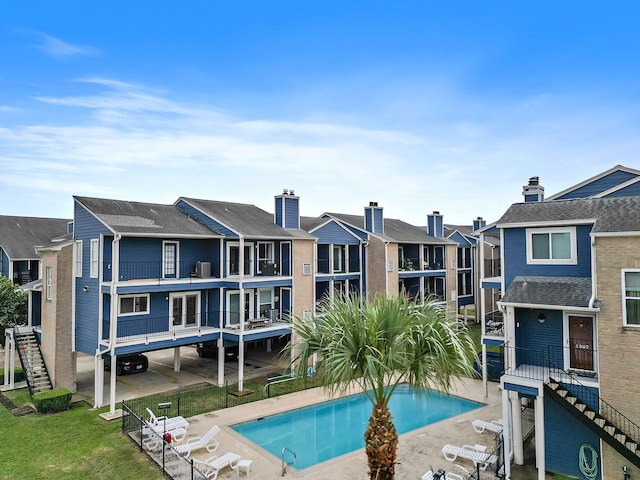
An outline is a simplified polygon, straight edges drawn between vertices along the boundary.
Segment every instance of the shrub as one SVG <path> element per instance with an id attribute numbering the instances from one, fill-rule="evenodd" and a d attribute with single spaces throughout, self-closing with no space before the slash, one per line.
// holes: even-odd
<path id="1" fill-rule="evenodd" d="M 38 412 L 43 413 L 60 412 L 68 409 L 72 396 L 72 392 L 63 388 L 57 388 L 55 389 L 35 394 L 32 397 L 33 402 Z"/>
<path id="2" fill-rule="evenodd" d="M 20 368 L 16 368 L 14 371 L 14 382 L 20 382 L 25 380 L 25 376 L 24 371 Z M 4 370 L 0 368 L 0 385 L 4 385 Z"/>

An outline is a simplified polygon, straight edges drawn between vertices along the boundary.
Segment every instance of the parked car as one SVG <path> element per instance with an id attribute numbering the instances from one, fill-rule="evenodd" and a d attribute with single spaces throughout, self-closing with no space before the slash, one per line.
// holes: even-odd
<path id="1" fill-rule="evenodd" d="M 143 372 L 148 369 L 148 358 L 144 355 L 140 353 L 133 354 L 121 355 L 116 357 L 116 374 L 119 376 L 128 373 L 134 373 Z M 111 360 L 111 356 L 106 354 L 104 365 L 106 370 L 110 370 L 111 366 L 110 362 Z"/>
<path id="2" fill-rule="evenodd" d="M 199 357 L 203 358 L 206 357 L 217 358 L 218 352 L 217 341 L 210 341 L 206 342 L 201 342 L 196 345 L 196 347 Z M 238 345 L 231 345 L 225 347 L 225 359 L 230 360 L 237 359 L 239 354 L 239 349 Z"/>

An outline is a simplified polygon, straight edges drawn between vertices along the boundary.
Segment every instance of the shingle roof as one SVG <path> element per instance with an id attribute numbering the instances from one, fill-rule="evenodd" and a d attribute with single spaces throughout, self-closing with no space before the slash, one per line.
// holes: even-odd
<path id="1" fill-rule="evenodd" d="M 35 247 L 44 245 L 50 243 L 52 238 L 60 236 L 65 234 L 67 230 L 67 224 L 72 220 L 66 219 L 29 217 L 9 216 L 0 216 L 0 246 L 12 260 L 27 259 L 38 259 L 39 255 L 35 251 Z"/>
<path id="2" fill-rule="evenodd" d="M 518 224 L 548 222 L 565 222 L 569 225 L 573 220 L 581 220 L 594 219 L 594 225 L 592 232 L 596 233 L 613 232 L 623 232 L 640 231 L 640 196 L 629 196 L 625 197 L 563 200 L 513 204 L 497 222 L 498 226 L 503 226 L 507 224 Z"/>
<path id="3" fill-rule="evenodd" d="M 384 234 L 374 234 L 386 240 L 398 243 L 414 243 L 440 245 L 447 244 L 458 244 L 445 238 L 439 238 L 426 234 L 426 228 L 414 226 L 398 219 L 392 219 L 384 218 Z M 364 230 L 364 217 L 362 216 L 337 213 L 325 213 L 336 218 L 345 223 Z"/>
<path id="4" fill-rule="evenodd" d="M 114 232 L 126 235 L 173 236 L 187 237 L 192 236 L 218 237 L 220 234 L 201 224 L 174 205 L 169 205 L 126 201 L 75 196 L 74 199 L 84 206 Z"/>
<path id="5" fill-rule="evenodd" d="M 545 305 L 579 307 L 588 307 L 592 291 L 591 277 L 571 277 L 531 276 L 516 276 L 507 289 L 501 301 L 505 303 L 533 305 Z"/>
<path id="6" fill-rule="evenodd" d="M 308 232 L 330 221 L 326 218 L 320 217 L 312 217 L 300 216 L 300 225 L 302 229 Z"/>
<path id="7" fill-rule="evenodd" d="M 188 198 L 182 197 L 180 198 L 236 232 L 247 237 L 262 238 L 302 238 L 313 239 L 317 238 L 302 230 L 282 228 L 274 223 L 274 215 L 253 205 L 247 204 Z"/>

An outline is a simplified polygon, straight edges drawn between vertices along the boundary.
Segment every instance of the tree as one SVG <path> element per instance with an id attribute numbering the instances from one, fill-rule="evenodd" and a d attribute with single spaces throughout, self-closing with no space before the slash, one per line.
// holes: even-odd
<path id="1" fill-rule="evenodd" d="M 0 276 L 0 327 L 12 327 L 16 325 L 27 323 L 28 307 L 27 293 L 23 291 L 15 284 L 10 280 L 4 276 Z"/>
<path id="2" fill-rule="evenodd" d="M 465 328 L 449 316 L 444 308 L 430 300 L 421 306 L 403 297 L 377 297 L 362 305 L 356 296 L 339 298 L 325 302 L 322 316 L 310 323 L 295 317 L 293 325 L 295 342 L 290 346 L 298 375 L 303 375 L 316 353 L 318 360 L 314 374 L 322 386 L 332 394 L 343 394 L 356 385 L 361 387 L 371 401 L 373 408 L 365 434 L 365 446 L 371 480 L 390 480 L 394 479 L 398 437 L 388 404 L 398 384 L 405 383 L 420 388 L 435 387 L 448 393 L 453 379 L 465 375 L 474 376 L 473 363 L 475 356 L 475 347 Z"/>

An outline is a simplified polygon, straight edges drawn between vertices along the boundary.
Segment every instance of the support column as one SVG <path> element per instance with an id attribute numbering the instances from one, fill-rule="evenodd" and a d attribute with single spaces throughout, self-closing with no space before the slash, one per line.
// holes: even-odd
<path id="1" fill-rule="evenodd" d="M 269 353 L 272 351 L 272 340 L 270 337 L 268 340 L 267 338 L 266 348 Z"/>
<path id="2" fill-rule="evenodd" d="M 104 392 L 104 361 L 101 355 L 96 355 L 94 358 L 94 408 L 100 408 L 103 406 Z"/>
<path id="3" fill-rule="evenodd" d="M 110 378 L 110 412 L 111 414 L 115 413 L 116 395 L 116 386 L 117 368 L 116 361 L 117 357 L 113 354 L 113 350 L 111 353 Z"/>
<path id="4" fill-rule="evenodd" d="M 505 480 L 511 480 L 511 445 L 510 430 L 511 432 L 510 421 L 511 411 L 510 407 L 509 392 L 503 389 L 502 394 L 502 404 L 503 440 L 504 466 Z"/>
<path id="5" fill-rule="evenodd" d="M 511 392 L 511 403 L 512 435 L 513 445 L 514 463 L 517 465 L 524 465 L 524 450 L 523 437 L 522 418 L 521 403 L 519 398 L 517 392 Z"/>
<path id="6" fill-rule="evenodd" d="M 9 379 L 8 384 L 11 389 L 15 389 L 15 356 L 16 352 L 15 337 L 14 338 L 15 329 L 9 338 L 9 347 L 8 352 L 5 348 L 5 363 L 7 363 L 7 354 L 8 356 L 8 362 L 9 368 L 5 370 L 5 384 L 7 380 L 7 373 Z"/>
<path id="7" fill-rule="evenodd" d="M 11 339 L 9 335 L 5 335 L 4 368 L 4 381 L 3 386 L 9 386 L 10 382 L 10 377 L 11 371 L 10 367 L 11 343 Z"/>
<path id="8" fill-rule="evenodd" d="M 484 396 L 486 399 L 488 396 L 488 377 L 487 354 L 487 346 L 482 342 L 482 359 L 481 357 L 482 365 L 482 376 Z"/>
<path id="9" fill-rule="evenodd" d="M 245 347 L 244 340 L 241 336 L 239 343 L 238 369 L 238 389 L 241 393 L 243 391 L 244 363 Z"/>
<path id="10" fill-rule="evenodd" d="M 180 347 L 175 347 L 174 350 L 174 372 L 180 372 L 181 364 Z"/>
<path id="11" fill-rule="evenodd" d="M 545 480 L 546 463 L 545 454 L 545 442 L 544 419 L 544 399 L 542 389 L 541 389 L 540 394 L 536 397 L 535 404 L 535 435 L 536 457 L 536 466 L 538 470 L 538 480 Z"/>
<path id="12" fill-rule="evenodd" d="M 217 353 L 218 351 L 218 373 L 217 371 L 218 378 L 217 382 L 219 388 L 224 386 L 224 366 L 225 358 L 224 345 L 223 337 L 219 337 L 217 341 L 218 348 Z"/>

